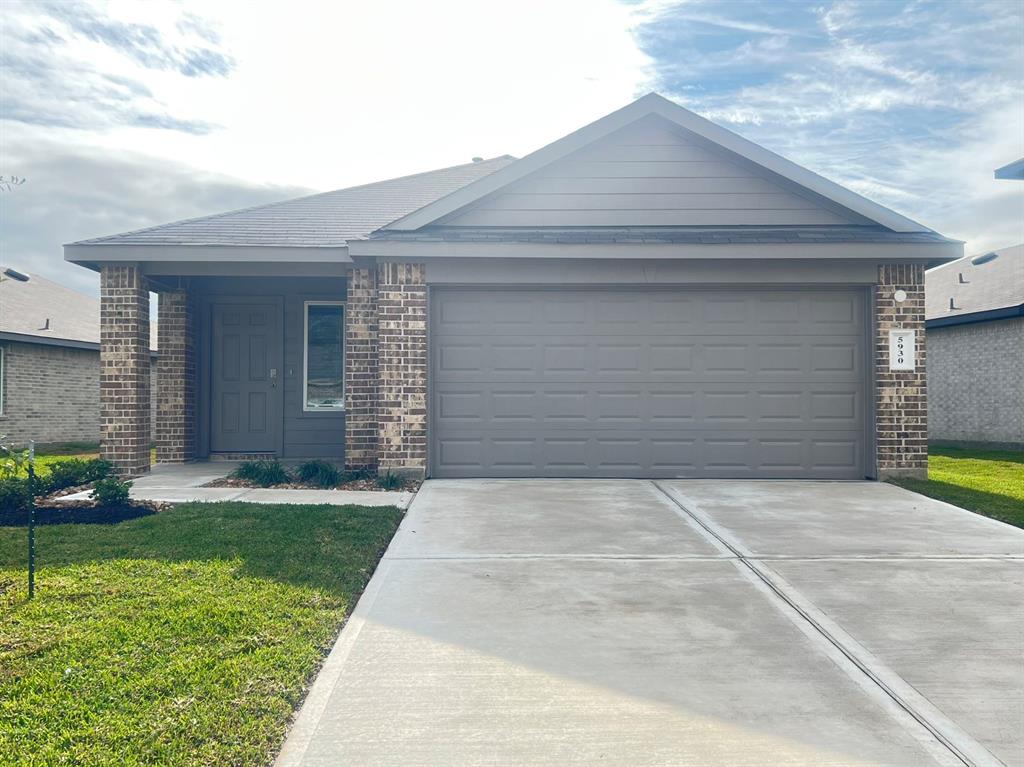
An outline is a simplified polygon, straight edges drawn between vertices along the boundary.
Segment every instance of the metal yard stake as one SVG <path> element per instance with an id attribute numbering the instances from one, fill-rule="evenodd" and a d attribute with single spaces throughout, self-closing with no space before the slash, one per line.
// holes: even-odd
<path id="1" fill-rule="evenodd" d="M 29 441 L 28 482 L 30 497 L 28 535 L 28 599 L 30 600 L 34 597 L 35 583 L 35 500 L 34 441 Z"/>

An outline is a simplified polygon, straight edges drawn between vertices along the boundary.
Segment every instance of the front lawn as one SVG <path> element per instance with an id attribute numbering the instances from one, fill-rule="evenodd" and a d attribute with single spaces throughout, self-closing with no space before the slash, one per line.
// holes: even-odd
<path id="1" fill-rule="evenodd" d="M 59 525 L 37 529 L 38 570 L 36 600 L 26 602 L 25 528 L 0 527 L 0 765 L 76 765 L 80 764 L 267 765 L 278 748 L 295 707 L 399 523 L 402 513 L 394 508 L 220 504 L 184 504 L 169 511 L 113 525 Z"/>
<path id="2" fill-rule="evenodd" d="M 929 453 L 929 480 L 902 479 L 895 482 L 902 487 L 970 510 L 1019 527 L 1024 527 L 1024 451 L 995 451 L 932 447 Z"/>

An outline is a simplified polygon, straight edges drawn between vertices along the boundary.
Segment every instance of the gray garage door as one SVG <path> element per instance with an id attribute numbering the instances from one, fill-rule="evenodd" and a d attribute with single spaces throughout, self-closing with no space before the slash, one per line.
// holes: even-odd
<path id="1" fill-rule="evenodd" d="M 437 477 L 669 477 L 864 478 L 865 413 L 864 296 L 857 290 L 608 290 L 460 289 L 434 289 L 431 299 L 431 474 Z"/>

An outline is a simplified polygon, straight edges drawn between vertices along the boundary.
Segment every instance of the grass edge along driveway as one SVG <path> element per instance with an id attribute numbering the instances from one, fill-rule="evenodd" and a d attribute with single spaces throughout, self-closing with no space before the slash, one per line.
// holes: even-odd
<path id="1" fill-rule="evenodd" d="M 0 765 L 81 764 L 267 765 L 278 750 L 296 707 L 398 526 L 402 513 L 394 508 L 196 503 L 115 525 L 57 525 L 38 528 L 37 598 L 25 602 L 25 528 L 0 527 Z"/>
<path id="2" fill-rule="evenodd" d="M 970 449 L 931 447 L 929 457 L 929 480 L 903 478 L 892 482 L 904 488 L 969 510 L 1024 529 L 1024 451 Z"/>

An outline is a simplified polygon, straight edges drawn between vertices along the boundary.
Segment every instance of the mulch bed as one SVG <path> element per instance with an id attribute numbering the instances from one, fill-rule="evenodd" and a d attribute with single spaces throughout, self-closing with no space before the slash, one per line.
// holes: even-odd
<path id="1" fill-rule="evenodd" d="M 375 477 L 370 477 L 342 482 L 335 486 L 327 488 L 316 485 L 298 482 L 290 482 L 273 485 L 268 487 L 274 489 L 309 489 L 322 490 L 327 489 L 340 490 L 383 491 Z M 229 477 L 224 477 L 207 482 L 203 487 L 256 488 L 264 487 L 250 481 Z M 411 479 L 405 481 L 402 486 L 396 489 L 398 491 L 417 492 L 422 483 L 417 480 Z"/>
<path id="2" fill-rule="evenodd" d="M 79 501 L 52 505 L 37 506 L 35 512 L 37 525 L 80 524 L 115 524 L 127 520 L 156 514 L 169 504 L 139 501 L 123 506 L 98 506 L 90 501 Z M 27 526 L 29 521 L 29 510 L 0 510 L 0 526 L 17 527 Z"/>

